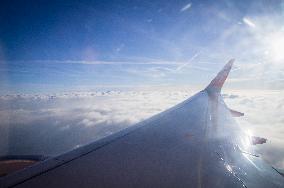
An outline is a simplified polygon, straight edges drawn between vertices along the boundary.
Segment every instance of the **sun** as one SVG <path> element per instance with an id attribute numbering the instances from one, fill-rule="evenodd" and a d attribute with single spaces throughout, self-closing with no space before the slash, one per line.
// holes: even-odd
<path id="1" fill-rule="evenodd" d="M 274 32 L 267 34 L 267 35 L 264 39 L 265 55 L 267 55 L 272 61 L 276 63 L 280 63 L 284 61 L 284 31 L 277 31 L 279 32 Z"/>

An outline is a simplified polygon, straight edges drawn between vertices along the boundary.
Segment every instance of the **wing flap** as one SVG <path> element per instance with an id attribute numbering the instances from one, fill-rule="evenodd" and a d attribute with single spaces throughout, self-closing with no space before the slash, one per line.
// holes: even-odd
<path id="1" fill-rule="evenodd" d="M 239 117 L 244 116 L 244 113 L 240 112 L 235 110 L 229 109 L 233 117 Z"/>

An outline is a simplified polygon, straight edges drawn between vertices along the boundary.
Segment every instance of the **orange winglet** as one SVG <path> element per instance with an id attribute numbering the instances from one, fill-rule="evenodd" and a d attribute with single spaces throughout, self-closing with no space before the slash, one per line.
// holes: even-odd
<path id="1" fill-rule="evenodd" d="M 233 63 L 236 60 L 232 59 L 223 67 L 223 68 L 217 75 L 210 83 L 206 88 L 205 90 L 206 90 L 210 93 L 220 93 L 221 90 L 225 81 L 227 78 L 232 67 Z"/>

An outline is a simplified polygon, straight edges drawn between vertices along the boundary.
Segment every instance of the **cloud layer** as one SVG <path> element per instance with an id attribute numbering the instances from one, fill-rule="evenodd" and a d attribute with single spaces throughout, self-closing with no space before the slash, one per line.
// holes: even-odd
<path id="1" fill-rule="evenodd" d="M 149 117 L 170 107 L 180 102 L 189 97 L 192 93 L 188 90 L 170 91 L 131 91 L 81 92 L 63 93 L 51 95 L 2 95 L 0 98 L 0 116 L 2 137 L 0 154 L 41 154 L 50 156 L 59 154 L 111 134 Z M 268 138 L 268 143 L 257 147 L 257 151 L 263 155 L 263 158 L 273 165 L 279 168 L 284 168 L 284 141 L 283 137 L 284 131 L 284 119 L 282 115 L 284 111 L 284 100 L 282 91 L 252 91 L 248 92 L 238 91 L 230 91 L 223 95 L 226 102 L 231 108 L 245 113 L 245 116 L 237 119 L 242 127 L 249 130 L 256 136 Z"/>

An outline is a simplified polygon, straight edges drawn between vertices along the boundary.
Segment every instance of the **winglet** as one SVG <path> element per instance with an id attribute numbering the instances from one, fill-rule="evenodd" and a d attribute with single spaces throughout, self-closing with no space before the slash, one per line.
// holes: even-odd
<path id="1" fill-rule="evenodd" d="M 223 67 L 223 68 L 217 75 L 210 83 L 206 88 L 207 92 L 212 93 L 220 93 L 221 90 L 224 83 L 227 78 L 232 67 L 233 63 L 236 60 L 232 59 Z"/>

